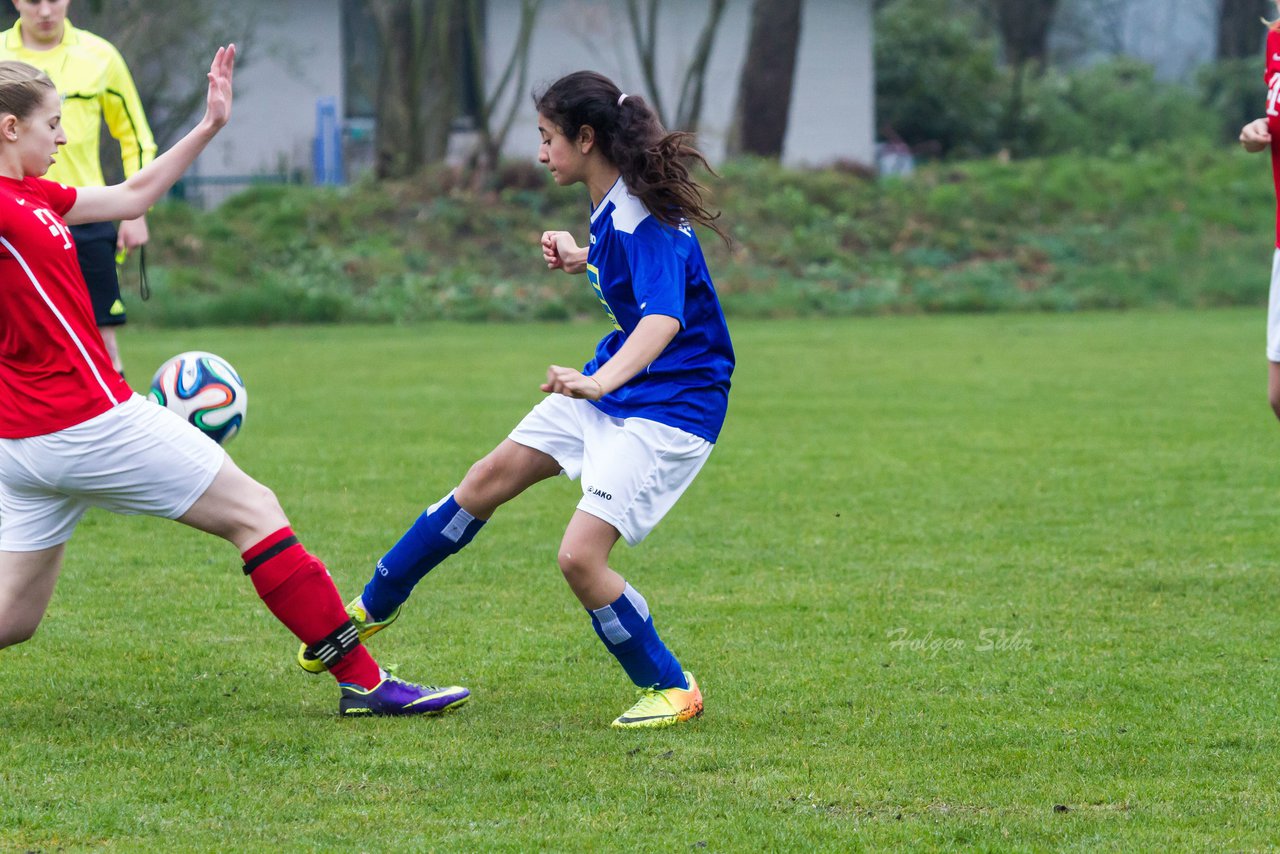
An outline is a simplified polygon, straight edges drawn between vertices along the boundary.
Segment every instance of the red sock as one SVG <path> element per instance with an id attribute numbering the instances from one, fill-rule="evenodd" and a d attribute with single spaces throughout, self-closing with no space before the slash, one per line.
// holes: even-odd
<path id="1" fill-rule="evenodd" d="M 337 590 L 326 568 L 300 544 L 288 526 L 275 532 L 248 549 L 242 556 L 255 589 L 273 615 L 304 643 L 310 645 L 324 638 L 349 619 Z M 340 682 L 355 683 L 367 689 L 375 687 L 382 680 L 379 667 L 363 645 L 358 645 L 330 668 L 331 674 Z"/>

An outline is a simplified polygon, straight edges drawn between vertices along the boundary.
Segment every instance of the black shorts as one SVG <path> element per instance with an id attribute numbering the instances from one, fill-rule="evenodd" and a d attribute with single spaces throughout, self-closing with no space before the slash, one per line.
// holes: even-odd
<path id="1" fill-rule="evenodd" d="M 121 295 L 115 262 L 117 231 L 113 222 L 102 222 L 71 226 L 70 230 L 76 246 L 81 269 L 88 288 L 96 323 L 100 327 L 126 324 L 127 318 Z"/>

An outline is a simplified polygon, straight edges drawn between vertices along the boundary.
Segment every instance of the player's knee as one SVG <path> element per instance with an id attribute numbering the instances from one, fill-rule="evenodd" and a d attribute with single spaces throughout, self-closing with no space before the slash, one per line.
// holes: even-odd
<path id="1" fill-rule="evenodd" d="M 0 649 L 22 643 L 31 639 L 35 634 L 39 623 L 25 623 L 19 622 L 15 624 L 8 624 L 0 629 Z"/>
<path id="2" fill-rule="evenodd" d="M 460 486 L 465 488 L 468 492 L 480 495 L 484 494 L 492 489 L 499 476 L 499 469 L 493 460 L 491 454 L 474 463 L 469 469 Z"/>
<path id="3" fill-rule="evenodd" d="M 563 544 L 558 552 L 557 561 L 560 569 L 566 580 L 572 585 L 577 581 L 581 581 L 592 577 L 605 563 L 596 556 L 567 544 Z"/>
<path id="4" fill-rule="evenodd" d="M 504 489 L 504 473 L 491 454 L 473 464 L 455 491 L 455 499 L 470 512 L 487 519 L 503 501 Z"/>
<path id="5" fill-rule="evenodd" d="M 1280 418 L 1280 384 L 1273 384 L 1268 385 L 1268 404 L 1277 417 Z"/>
<path id="6" fill-rule="evenodd" d="M 251 481 L 251 485 L 246 486 L 238 497 L 228 534 L 228 538 L 235 542 L 246 541 L 254 541 L 287 525 L 288 521 L 277 497 L 271 489 L 255 481 Z"/>
<path id="7" fill-rule="evenodd" d="M 249 506 L 251 517 L 257 524 L 264 525 L 275 530 L 284 525 L 288 524 L 286 515 L 274 491 L 262 484 L 256 484 L 256 488 L 249 497 Z"/>

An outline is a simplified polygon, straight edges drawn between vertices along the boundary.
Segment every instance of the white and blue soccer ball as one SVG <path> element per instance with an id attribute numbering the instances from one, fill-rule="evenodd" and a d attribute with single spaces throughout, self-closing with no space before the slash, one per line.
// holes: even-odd
<path id="1" fill-rule="evenodd" d="M 157 370 L 152 380 L 148 398 L 178 414 L 220 444 L 224 444 L 237 434 L 243 425 L 246 413 L 247 397 L 245 386 L 238 373 L 226 360 L 214 354 L 200 351 L 188 351 L 172 357 Z"/>

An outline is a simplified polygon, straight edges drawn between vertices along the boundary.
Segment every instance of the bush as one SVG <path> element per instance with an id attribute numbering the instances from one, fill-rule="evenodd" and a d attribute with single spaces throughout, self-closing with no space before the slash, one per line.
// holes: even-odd
<path id="1" fill-rule="evenodd" d="M 877 12 L 875 22 L 876 113 L 878 126 L 886 133 L 893 133 L 915 149 L 930 148 L 943 155 L 971 155 L 989 152 L 995 147 L 1000 110 L 1001 76 L 997 69 L 997 46 L 993 40 L 978 37 L 975 18 L 953 12 L 947 0 L 893 0 Z"/>
<path id="2" fill-rule="evenodd" d="M 1196 145 L 1216 139 L 1222 119 L 1204 105 L 1198 93 L 1188 87 L 1156 81 L 1152 66 L 1134 59 L 1120 58 L 1064 74 L 1050 71 L 1026 84 L 1023 121 L 1026 154 L 1036 156 L 1069 152 L 1090 154 L 1121 153 L 1173 142 Z"/>
<path id="3" fill-rule="evenodd" d="M 1265 88 L 1262 81 L 1261 64 L 1257 59 L 1225 59 L 1204 66 L 1197 72 L 1196 81 L 1203 103 L 1219 118 L 1220 136 L 1223 141 L 1235 141 L 1242 126 L 1263 114 Z"/>
<path id="4" fill-rule="evenodd" d="M 1222 147 L 1178 142 L 1117 156 L 1072 154 L 1005 162 L 996 159 L 925 165 L 912 177 L 874 181 L 840 170 L 789 170 L 762 159 L 730 162 L 709 185 L 733 244 L 704 232 L 701 241 L 727 313 L 737 316 L 791 316 L 933 311 L 1054 310 L 1261 303 L 1264 299 L 1274 205 L 1266 158 Z M 565 227 L 584 239 L 588 207 L 581 191 L 553 187 L 474 193 L 428 181 L 360 185 L 340 191 L 282 186 L 253 190 L 204 215 L 170 202 L 153 213 L 153 300 L 129 305 L 134 321 L 166 325 L 463 320 L 601 319 L 598 302 L 580 277 L 545 270 L 536 244 L 542 229 Z M 1112 151 L 1129 143 L 1112 138 Z"/>

